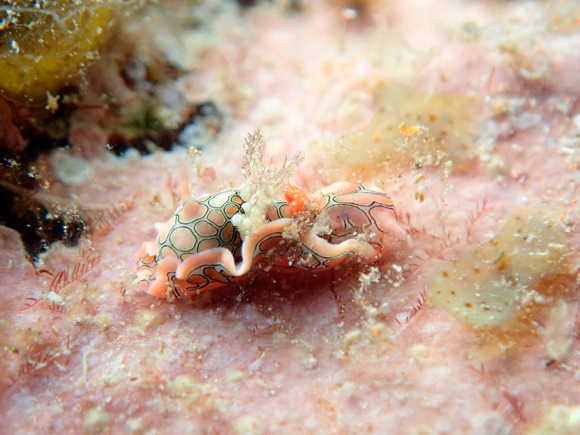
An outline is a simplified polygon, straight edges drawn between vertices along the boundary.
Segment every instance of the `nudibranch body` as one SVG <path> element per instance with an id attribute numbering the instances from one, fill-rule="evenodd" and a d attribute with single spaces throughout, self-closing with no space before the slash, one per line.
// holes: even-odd
<path id="1" fill-rule="evenodd" d="M 286 189 L 286 201 L 277 201 L 268 208 L 263 225 L 243 240 L 232 220 L 238 213 L 244 213 L 240 190 L 230 189 L 194 200 L 184 182 L 182 190 L 183 204 L 166 223 L 155 225 L 158 232 L 157 242 L 144 243 L 139 253 L 140 265 L 137 274 L 140 289 L 155 296 L 163 298 L 195 294 L 231 283 L 254 269 L 285 268 L 288 272 L 321 270 L 333 267 L 354 254 L 366 262 L 375 261 L 387 251 L 390 242 L 406 238 L 406 232 L 400 227 L 392 199 L 378 188 L 369 189 L 346 182 L 338 182 L 313 194 L 314 201 L 297 186 L 289 185 Z"/>

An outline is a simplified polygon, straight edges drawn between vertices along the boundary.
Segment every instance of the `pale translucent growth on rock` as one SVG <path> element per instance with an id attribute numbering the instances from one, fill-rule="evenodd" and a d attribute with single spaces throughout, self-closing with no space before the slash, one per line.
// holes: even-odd
<path id="1" fill-rule="evenodd" d="M 166 319 L 162 314 L 157 311 L 146 308 L 138 311 L 135 320 L 135 326 L 141 329 L 145 332 L 148 332 L 155 329 L 164 323 Z"/>
<path id="2" fill-rule="evenodd" d="M 430 300 L 448 311 L 459 320 L 475 327 L 498 325 L 510 318 L 519 310 L 522 301 L 532 285 L 545 275 L 559 271 L 567 253 L 564 230 L 544 212 L 539 210 L 525 210 L 509 220 L 500 232 L 492 239 L 450 261 L 442 262 L 436 269 L 428 286 L 428 296 Z"/>
<path id="3" fill-rule="evenodd" d="M 576 435 L 580 433 L 580 406 L 573 407 L 569 407 L 561 405 L 553 406 L 552 407 L 540 427 L 525 432 L 525 435 Z"/>
<path id="4" fill-rule="evenodd" d="M 107 328 L 111 327 L 114 323 L 115 323 L 113 318 L 110 314 L 104 313 L 100 314 L 95 317 L 96 323 L 97 324 L 102 327 Z"/>
<path id="5" fill-rule="evenodd" d="M 264 431 L 259 423 L 257 418 L 249 415 L 238 417 L 235 421 L 234 426 L 237 434 L 242 435 L 261 435 Z"/>
<path id="6" fill-rule="evenodd" d="M 548 359 L 553 359 L 561 363 L 566 361 L 569 355 L 570 348 L 575 338 L 575 330 L 576 328 L 575 321 L 577 313 L 577 307 L 573 307 L 562 300 L 561 300 L 551 309 L 550 314 L 542 333 L 545 339 L 545 346 Z"/>
<path id="7" fill-rule="evenodd" d="M 425 359 L 428 355 L 429 350 L 427 346 L 423 344 L 415 344 L 411 349 L 411 353 L 410 351 L 411 357 L 412 359 L 418 362 L 420 362 Z"/>
<path id="8" fill-rule="evenodd" d="M 348 165 L 352 169 L 368 175 L 369 171 L 383 172 L 387 159 L 390 172 L 396 167 L 405 167 L 410 163 L 424 166 L 439 165 L 452 161 L 444 170 L 467 168 L 466 163 L 478 153 L 476 147 L 465 145 L 472 143 L 472 139 L 479 116 L 478 103 L 474 96 L 462 95 L 447 95 L 428 93 L 419 93 L 416 88 L 394 81 L 382 82 L 368 88 L 368 102 L 353 103 L 345 98 L 335 109 L 339 121 L 348 118 L 353 121 L 339 124 L 345 129 L 344 133 L 332 148 L 332 156 L 340 163 Z M 367 115 L 374 112 L 372 116 Z"/>
<path id="9" fill-rule="evenodd" d="M 171 383 L 170 387 L 173 394 L 177 396 L 188 397 L 195 401 L 199 398 L 202 388 L 202 386 L 197 382 L 193 376 L 186 374 L 176 377 Z"/>
<path id="10" fill-rule="evenodd" d="M 130 418 L 126 421 L 125 426 L 127 429 L 129 433 L 136 434 L 141 434 L 145 430 L 145 426 L 141 417 L 137 417 L 139 418 Z"/>
<path id="11" fill-rule="evenodd" d="M 228 370 L 226 373 L 224 381 L 229 385 L 234 387 L 238 387 L 244 384 L 246 379 L 246 377 L 243 371 L 239 370 Z"/>
<path id="12" fill-rule="evenodd" d="M 277 169 L 271 160 L 267 165 L 264 161 L 264 149 L 265 145 L 261 132 L 257 130 L 252 134 L 248 135 L 244 146 L 245 154 L 242 166 L 242 173 L 245 179 L 240 188 L 242 199 L 246 202 L 243 206 L 244 214 L 238 213 L 233 217 L 232 222 L 240 232 L 242 239 L 244 239 L 253 233 L 266 222 L 266 209 L 275 202 L 277 195 L 281 193 L 283 188 L 289 181 L 303 160 L 303 156 L 299 154 L 294 155 L 290 161 L 286 157 L 281 168 Z"/>
<path id="13" fill-rule="evenodd" d="M 87 160 L 71 154 L 69 151 L 60 149 L 52 153 L 51 160 L 56 176 L 65 184 L 71 186 L 83 185 L 92 175 L 92 169 Z"/>
<path id="14" fill-rule="evenodd" d="M 88 410 L 85 414 L 83 418 L 83 427 L 86 433 L 95 434 L 103 433 L 107 432 L 110 422 L 111 418 L 108 412 L 107 412 L 101 407 L 95 407 Z"/>

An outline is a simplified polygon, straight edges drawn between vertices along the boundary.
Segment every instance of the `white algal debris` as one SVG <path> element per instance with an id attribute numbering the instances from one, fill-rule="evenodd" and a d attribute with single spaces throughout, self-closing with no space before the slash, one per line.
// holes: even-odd
<path id="1" fill-rule="evenodd" d="M 244 372 L 240 370 L 228 370 L 226 373 L 224 380 L 229 386 L 238 388 L 240 386 L 245 383 L 246 380 Z"/>
<path id="2" fill-rule="evenodd" d="M 356 384 L 352 382 L 348 381 L 342 385 L 342 391 L 347 398 L 349 398 L 353 396 L 357 389 Z"/>
<path id="3" fill-rule="evenodd" d="M 245 202 L 242 207 L 244 213 L 238 213 L 232 218 L 232 222 L 239 231 L 242 239 L 246 238 L 266 223 L 266 211 L 276 200 L 277 195 L 282 193 L 283 188 L 290 180 L 304 158 L 301 154 L 295 154 L 290 161 L 286 157 L 281 167 L 277 169 L 271 160 L 267 165 L 264 161 L 264 152 L 265 144 L 261 132 L 257 130 L 252 134 L 248 135 L 244 146 L 245 154 L 242 166 L 242 173 L 245 179 L 240 188 L 242 198 Z"/>
<path id="4" fill-rule="evenodd" d="M 412 360 L 417 361 L 415 362 L 420 362 L 428 356 L 428 348 L 426 345 L 422 344 L 415 344 L 411 349 L 410 353 Z"/>
<path id="5" fill-rule="evenodd" d="M 401 324 L 402 324 L 406 323 L 409 315 L 409 313 L 405 312 L 401 312 L 395 315 L 395 319 Z"/>
<path id="6" fill-rule="evenodd" d="M 303 365 L 305 368 L 310 370 L 311 369 L 315 368 L 317 363 L 317 359 L 311 354 L 310 353 L 303 361 Z"/>
<path id="7" fill-rule="evenodd" d="M 361 331 L 357 329 L 358 330 L 353 330 L 345 334 L 344 339 L 344 345 L 347 350 L 359 339 L 361 335 Z"/>
<path id="8" fill-rule="evenodd" d="M 251 363 L 248 367 L 248 372 L 251 373 L 252 373 L 261 369 L 262 367 L 262 357 L 260 357 L 260 358 Z"/>
<path id="9" fill-rule="evenodd" d="M 126 421 L 125 425 L 127 429 L 130 433 L 136 434 L 140 434 L 144 431 L 145 427 L 143 420 L 140 416 L 136 418 L 130 418 Z"/>
<path id="10" fill-rule="evenodd" d="M 50 303 L 55 302 L 55 303 L 59 303 L 63 301 L 63 297 L 60 295 L 52 291 L 46 294 L 46 301 Z"/>
<path id="11" fill-rule="evenodd" d="M 95 407 L 88 410 L 85 414 L 83 418 L 83 427 L 85 432 L 92 434 L 103 433 L 107 432 L 109 427 L 111 418 L 108 412 L 101 407 Z"/>
<path id="12" fill-rule="evenodd" d="M 376 283 L 380 280 L 381 275 L 378 268 L 376 267 L 371 267 L 369 272 L 367 273 L 361 273 L 359 277 L 359 281 L 360 281 L 362 286 L 368 286 L 372 283 Z"/>
<path id="13" fill-rule="evenodd" d="M 514 127 L 519 130 L 526 130 L 535 127 L 544 125 L 542 116 L 537 113 L 528 112 L 524 112 L 520 115 L 511 117 L 511 120 Z"/>
<path id="14" fill-rule="evenodd" d="M 576 325 L 575 321 L 577 314 L 577 308 L 573 308 L 568 304 L 560 299 L 552 308 L 548 319 L 545 326 L 541 331 L 542 335 L 545 340 L 545 349 L 548 358 L 555 360 L 561 363 L 566 362 L 569 356 L 571 346 L 575 338 L 575 329 Z"/>
<path id="15" fill-rule="evenodd" d="M 257 418 L 253 416 L 249 415 L 244 415 L 236 419 L 234 423 L 236 434 L 241 435 L 261 435 L 264 431 Z"/>
<path id="16" fill-rule="evenodd" d="M 568 114 L 571 109 L 573 105 L 574 100 L 569 97 L 564 97 L 552 96 L 547 99 L 546 106 L 550 109 L 559 112 L 563 114 Z"/>

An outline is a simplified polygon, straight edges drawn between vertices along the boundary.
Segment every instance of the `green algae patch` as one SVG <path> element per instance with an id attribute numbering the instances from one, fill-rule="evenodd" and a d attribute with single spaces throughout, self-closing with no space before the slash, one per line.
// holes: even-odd
<path id="1" fill-rule="evenodd" d="M 446 310 L 460 321 L 474 327 L 496 326 L 513 317 L 522 306 L 522 301 L 537 282 L 542 278 L 550 274 L 561 272 L 565 265 L 565 260 L 568 254 L 564 230 L 548 212 L 537 210 L 525 210 L 510 219 L 496 236 L 453 260 L 442 262 L 437 266 L 427 289 L 427 294 L 430 301 Z"/>
<path id="2" fill-rule="evenodd" d="M 400 169 L 411 166 L 451 166 L 459 172 L 464 171 L 477 154 L 473 140 L 480 117 L 478 113 L 479 104 L 476 97 L 467 95 L 448 95 L 421 93 L 407 85 L 395 82 L 377 84 L 371 93 L 372 106 L 349 104 L 348 116 L 344 114 L 343 106 L 338 108 L 339 118 L 337 122 L 345 126 L 343 119 L 363 119 L 366 115 L 357 112 L 372 110 L 373 114 L 367 123 L 358 123 L 358 128 L 345 132 L 338 143 L 332 149 L 333 157 L 338 163 L 348 165 L 358 171 L 377 170 L 396 167 Z"/>
<path id="3" fill-rule="evenodd" d="M 4 1 L 0 6 L 0 90 L 5 97 L 24 104 L 37 105 L 45 104 L 51 95 L 56 95 L 63 87 L 75 84 L 91 62 L 98 58 L 98 53 L 109 36 L 116 17 L 128 2 L 116 0 L 89 0 L 81 2 L 74 0 L 52 0 L 33 3 L 28 1 L 16 0 L 6 5 Z"/>

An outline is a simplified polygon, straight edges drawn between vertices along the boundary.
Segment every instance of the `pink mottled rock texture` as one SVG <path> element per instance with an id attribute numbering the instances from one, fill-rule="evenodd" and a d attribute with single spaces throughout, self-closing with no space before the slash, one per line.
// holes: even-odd
<path id="1" fill-rule="evenodd" d="M 14 230 L 0 230 L 0 382 L 1 433 L 220 434 L 479 434 L 580 434 L 580 345 L 578 341 L 578 198 L 580 143 L 578 24 L 564 19 L 580 12 L 572 5 L 562 14 L 559 2 L 486 2 L 445 0 L 441 1 L 306 1 L 299 13 L 286 12 L 281 2 L 250 8 L 240 15 L 232 4 L 213 17 L 206 27 L 177 35 L 177 49 L 191 70 L 179 88 L 189 102 L 212 100 L 226 115 L 223 130 L 199 157 L 181 147 L 143 157 L 131 152 L 120 158 L 100 153 L 80 165 L 74 182 L 54 181 L 82 206 L 95 209 L 134 201 L 108 227 L 89 236 L 79 248 L 52 247 L 33 268 Z M 265 135 L 267 153 L 280 163 L 284 155 L 302 151 L 307 158 L 293 180 L 310 191 L 338 180 L 376 184 L 390 193 L 411 238 L 396 247 L 374 269 L 353 263 L 320 275 L 262 273 L 248 277 L 241 287 L 214 291 L 189 301 L 167 302 L 138 292 L 134 281 L 140 243 L 155 238 L 154 222 L 168 220 L 177 206 L 174 187 L 184 163 L 189 169 L 192 190 L 202 194 L 241 184 L 242 138 L 259 126 Z M 516 319 L 498 327 L 473 329 L 423 297 L 435 257 L 447 261 L 494 236 L 509 216 L 523 208 L 551 210 L 566 238 L 570 255 L 565 265 L 537 288 Z M 415 113 L 430 114 L 431 107 L 410 107 L 409 113 L 391 114 L 397 145 L 356 166 L 337 157 L 346 140 L 380 119 L 379 106 L 405 107 L 405 101 L 381 101 L 377 88 L 398 82 L 424 95 L 473 95 L 478 115 L 469 122 L 469 151 L 446 151 L 440 161 L 427 141 L 412 154 L 397 127 Z M 49 293 L 51 277 L 69 267 L 70 284 Z M 370 134 L 353 151 L 359 156 L 374 148 L 381 139 Z M 89 272 L 71 276 L 74 265 L 92 260 Z M 356 19 L 342 9 L 349 6 L 363 8 Z M 453 121 L 464 119 L 462 110 L 452 112 Z M 425 125 L 425 118 L 415 118 L 414 125 Z M 438 104 L 436 116 L 447 108 Z"/>

